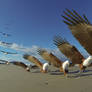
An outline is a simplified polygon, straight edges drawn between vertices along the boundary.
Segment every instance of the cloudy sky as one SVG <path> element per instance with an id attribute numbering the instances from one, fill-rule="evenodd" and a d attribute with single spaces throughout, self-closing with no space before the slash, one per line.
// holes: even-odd
<path id="1" fill-rule="evenodd" d="M 27 53 L 27 52 L 35 55 L 36 52 L 35 52 L 38 47 L 47 48 L 52 50 L 56 50 L 56 54 L 58 50 L 56 47 L 53 43 L 53 37 L 56 35 L 60 35 L 68 40 L 71 44 L 76 46 L 85 56 L 86 54 L 85 50 L 80 46 L 80 45 L 73 37 L 70 31 L 66 25 L 62 22 L 62 18 L 61 15 L 65 9 L 66 8 L 71 9 L 69 10 L 74 9 L 80 13 L 81 15 L 85 13 L 90 21 L 92 20 L 92 11 L 91 13 L 92 5 L 92 1 L 90 0 L 0 0 L 0 32 L 4 32 L 5 33 L 10 34 L 12 35 L 8 37 L 4 37 L 4 35 L 0 34 L 0 50 L 8 51 L 13 52 L 17 52 L 20 54 L 16 55 L 5 55 L 2 53 L 0 53 L 0 59 L 19 60 L 23 60 L 22 58 L 22 54 Z M 13 43 L 7 48 L 2 42 Z"/>

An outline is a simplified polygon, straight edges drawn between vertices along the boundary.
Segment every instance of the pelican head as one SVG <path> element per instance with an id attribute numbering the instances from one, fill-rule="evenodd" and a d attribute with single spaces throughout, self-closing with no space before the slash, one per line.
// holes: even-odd
<path id="1" fill-rule="evenodd" d="M 48 63 L 44 63 L 43 65 L 43 69 L 42 69 L 44 73 L 48 72 L 49 63 L 48 65 Z"/>

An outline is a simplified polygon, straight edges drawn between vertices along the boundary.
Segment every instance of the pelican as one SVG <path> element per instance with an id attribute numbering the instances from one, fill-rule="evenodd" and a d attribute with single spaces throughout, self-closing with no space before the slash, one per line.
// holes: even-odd
<path id="1" fill-rule="evenodd" d="M 1 50 L 0 51 L 1 52 L 5 54 L 5 55 L 10 54 L 18 54 L 16 53 L 8 52 Z"/>
<path id="2" fill-rule="evenodd" d="M 37 58 L 28 54 L 26 54 L 22 57 L 25 59 L 35 64 L 37 64 L 35 65 L 39 67 L 41 72 L 45 73 L 49 72 L 48 71 L 49 64 L 47 63 L 42 64 Z"/>
<path id="3" fill-rule="evenodd" d="M 48 52 L 48 51 L 42 49 L 38 49 L 38 54 L 44 59 L 50 63 L 54 66 L 58 68 L 60 68 L 60 72 L 64 72 L 64 74 L 65 76 L 68 72 L 68 67 L 70 63 L 68 60 L 64 62 L 60 60 L 54 55 L 53 54 Z"/>
<path id="4" fill-rule="evenodd" d="M 11 63 L 18 66 L 23 67 L 25 70 L 26 68 L 26 71 L 30 72 L 30 67 L 23 63 L 24 62 L 15 61 L 13 62 L 9 62 Z"/>
<path id="5" fill-rule="evenodd" d="M 8 34 L 7 34 L 3 32 L 0 32 L 3 36 L 8 37 L 12 35 Z"/>
<path id="6" fill-rule="evenodd" d="M 5 64 L 9 64 L 9 61 L 4 60 L 0 59 L 0 63 L 1 62 L 0 64 Z"/>
<path id="7" fill-rule="evenodd" d="M 69 28 L 74 36 L 79 42 L 87 51 L 91 56 L 92 54 L 92 25 L 88 19 L 87 19 L 86 15 L 82 15 L 84 16 L 82 17 L 74 10 L 71 11 L 68 9 L 67 8 L 65 12 L 64 10 L 64 15 L 61 16 L 64 18 L 63 22 L 68 25 Z"/>
<path id="8" fill-rule="evenodd" d="M 12 45 L 12 43 L 9 43 L 1 41 L 1 44 L 4 45 Z"/>
<path id="9" fill-rule="evenodd" d="M 12 47 L 10 46 L 14 43 L 9 43 L 1 41 L 0 40 L 0 45 L 3 46 Z"/>
<path id="10" fill-rule="evenodd" d="M 54 40 L 54 43 L 58 48 L 65 56 L 71 60 L 72 64 L 72 66 L 76 64 L 79 64 L 80 70 L 83 70 L 83 62 L 85 59 L 83 55 L 78 51 L 76 47 L 70 44 L 67 40 L 62 38 L 59 36 L 55 36 L 53 42 Z"/>
<path id="11" fill-rule="evenodd" d="M 19 66 L 25 69 L 29 72 L 30 71 L 30 67 L 23 63 L 24 62 L 18 61 L 11 61 L 11 62 L 4 60 L 0 60 L 1 61 L 8 65 L 11 64 L 18 66 Z"/>

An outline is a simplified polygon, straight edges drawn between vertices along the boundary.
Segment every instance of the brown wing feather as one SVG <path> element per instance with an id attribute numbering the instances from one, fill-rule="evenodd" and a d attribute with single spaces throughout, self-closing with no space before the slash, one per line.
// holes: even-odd
<path id="1" fill-rule="evenodd" d="M 25 54 L 23 57 L 24 58 L 31 62 L 35 64 L 36 64 L 41 70 L 43 65 L 36 57 L 29 55 Z"/>
<path id="2" fill-rule="evenodd" d="M 24 69 L 28 67 L 27 65 L 26 65 L 22 62 L 13 62 L 14 65 L 20 66 L 24 68 Z"/>
<path id="3" fill-rule="evenodd" d="M 62 61 L 57 58 L 56 56 L 51 53 L 49 53 L 45 50 L 40 49 L 39 52 L 41 53 L 39 53 L 43 59 L 44 59 L 55 66 L 56 67 L 60 67 L 62 65 Z"/>
<path id="4" fill-rule="evenodd" d="M 66 41 L 61 38 L 61 40 L 57 40 L 57 39 L 54 38 L 54 42 L 56 40 L 58 41 L 56 41 L 57 45 L 55 44 L 64 55 L 71 60 L 73 64 L 81 64 L 82 63 L 82 59 L 84 59 L 84 58 L 81 54 L 77 49 L 76 47 L 71 45 L 67 42 L 64 42 Z M 59 45 L 58 46 L 58 42 L 60 44 L 61 41 L 61 45 Z M 58 38 L 60 39 L 60 37 Z M 62 41 L 63 41 L 63 42 L 62 43 Z"/>
<path id="5" fill-rule="evenodd" d="M 92 54 L 92 26 L 89 21 L 85 15 L 84 14 L 82 18 L 74 9 L 72 13 L 71 11 L 67 9 L 68 10 L 66 10 L 69 15 L 68 16 L 65 12 L 64 14 L 68 17 L 64 18 L 66 17 L 62 17 L 66 20 L 63 20 L 66 22 L 63 22 L 67 24 L 67 22 L 70 22 L 70 26 L 68 23 L 69 28 L 74 36 L 79 42 L 88 52 L 90 54 Z M 74 26 L 73 22 L 77 22 L 76 23 Z M 65 19 L 67 18 L 71 18 L 69 20 Z"/>

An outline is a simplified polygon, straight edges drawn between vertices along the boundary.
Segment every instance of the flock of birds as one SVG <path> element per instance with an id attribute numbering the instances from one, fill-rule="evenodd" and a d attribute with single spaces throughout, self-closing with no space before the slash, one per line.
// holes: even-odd
<path id="1" fill-rule="evenodd" d="M 15 65 L 21 66 L 22 67 L 28 71 L 30 71 L 31 68 L 35 68 L 34 69 L 37 67 L 41 69 L 39 70 L 43 73 L 47 73 L 48 71 L 49 66 L 52 65 L 55 67 L 59 68 L 60 72 L 64 72 L 65 77 L 68 73 L 68 68 L 77 64 L 79 65 L 80 71 L 83 71 L 88 67 L 92 65 L 92 48 L 91 50 L 92 46 L 92 25 L 88 19 L 87 19 L 86 15 L 81 16 L 74 10 L 70 11 L 69 9 L 65 9 L 65 11 L 63 11 L 63 15 L 60 15 L 63 17 L 63 21 L 67 26 L 68 24 L 68 28 L 71 30 L 72 34 L 90 55 L 88 58 L 85 58 L 75 46 L 70 44 L 67 40 L 62 38 L 63 37 L 57 36 L 55 36 L 53 40 L 54 43 L 60 51 L 62 53 L 70 60 L 63 61 L 56 57 L 53 53 L 49 52 L 45 49 L 39 48 L 37 51 L 37 52 L 44 60 L 49 61 L 43 64 L 39 59 L 38 59 L 34 56 L 27 54 L 23 55 L 23 58 L 35 64 L 35 65 L 30 67 L 30 66 L 27 65 L 22 62 L 14 61 L 16 62 L 10 62 L 2 60 L 0 60 L 1 61 L 6 63 L 4 64 L 8 64 L 11 63 Z M 0 52 L 7 54 L 16 54 L 18 53 L 13 53 L 7 52 L 0 50 Z M 2 33 L 4 35 L 9 36 L 11 35 L 7 35 L 4 33 Z M 69 62 L 71 61 L 72 63 Z"/>

